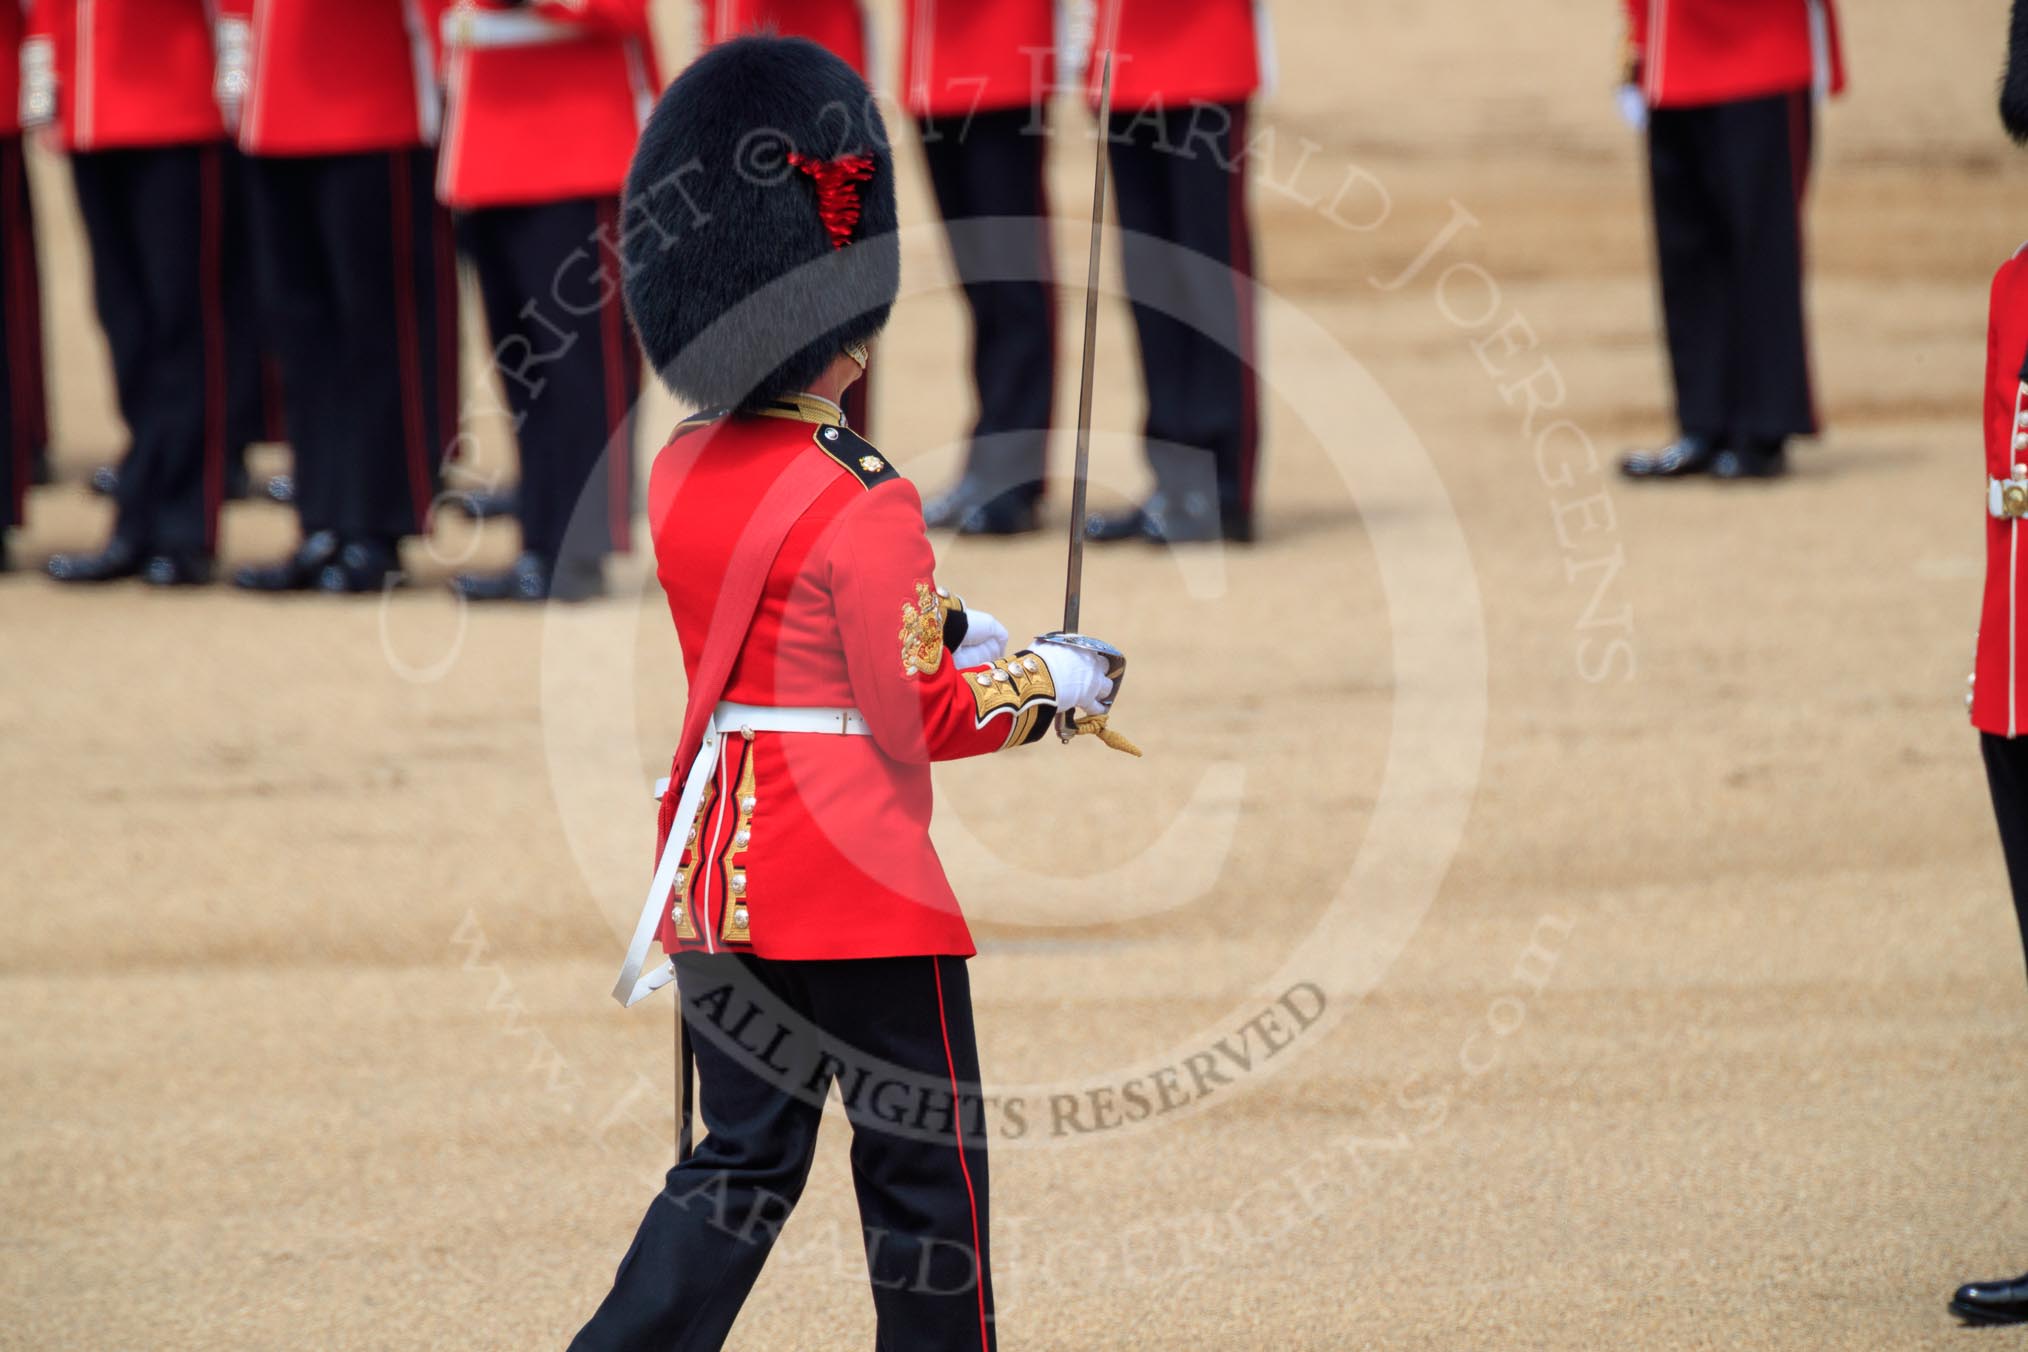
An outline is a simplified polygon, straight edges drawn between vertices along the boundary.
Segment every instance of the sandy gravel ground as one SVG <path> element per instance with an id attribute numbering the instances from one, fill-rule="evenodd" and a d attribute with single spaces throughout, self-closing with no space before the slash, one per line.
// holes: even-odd
<path id="1" fill-rule="evenodd" d="M 1615 6 L 1564 0 L 1459 6 L 1284 0 L 1281 91 L 1263 106 L 1256 188 L 1270 381 L 1262 544 L 1248 551 L 1095 555 L 1085 619 L 1135 658 L 1119 722 L 1150 750 L 1138 763 L 1084 745 L 946 769 L 939 837 L 988 953 L 974 968 L 987 1073 L 1037 1110 L 992 1164 L 1005 1348 L 1937 1348 L 2014 1340 L 1956 1332 L 1942 1305 L 1955 1282 L 2028 1265 L 2022 1170 L 2028 994 L 1962 689 L 1979 589 L 1978 426 L 1986 278 L 2028 230 L 2023 172 L 1990 116 L 2002 0 L 1849 7 L 1854 96 L 1827 115 L 1813 215 L 1817 365 L 1830 434 L 1776 487 L 1628 489 L 1584 460 L 1667 432 L 1635 145 L 1614 118 Z M 683 701 L 667 618 L 636 560 L 615 599 L 561 615 L 458 611 L 439 585 L 458 556 L 508 557 L 512 531 L 444 525 L 412 588 L 383 602 L 61 591 L 30 574 L 0 579 L 0 811 L 7 942 L 0 952 L 0 1345 L 24 1348 L 557 1348 L 602 1292 L 670 1151 L 668 1005 L 622 1015 L 604 994 L 649 860 L 648 781 L 665 761 Z M 862 1349 L 871 1339 L 839 1124 L 737 1333 L 737 1348 Z M 884 349 L 875 438 L 926 485 L 942 481 L 966 415 L 961 317 L 934 232 L 909 240 L 910 288 Z M 61 485 L 36 494 L 19 556 L 91 544 L 106 525 L 81 476 L 120 446 L 73 230 L 48 238 Z M 1024 633 L 1051 626 L 1061 550 L 1041 539 L 943 546 L 944 578 Z M 1099 495 L 1138 489 L 1134 350 L 1116 308 L 1103 329 Z M 1091 1090 L 1168 1067 L 1191 1104 L 1139 1128 L 1100 1128 Z M 1081 116 L 1065 109 L 1055 176 L 1065 274 L 1080 254 L 1088 163 Z M 1327 1012 L 1272 1058 L 1242 1025 L 1304 981 Z M 285 548 L 287 514 L 247 503 L 227 517 L 230 561 Z M 905 210 L 927 222 L 916 165 Z M 53 220 L 69 206 L 40 165 Z"/>

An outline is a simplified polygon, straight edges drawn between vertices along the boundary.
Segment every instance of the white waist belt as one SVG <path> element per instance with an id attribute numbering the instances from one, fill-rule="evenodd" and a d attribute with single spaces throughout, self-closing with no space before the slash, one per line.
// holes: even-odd
<path id="1" fill-rule="evenodd" d="M 1989 478 L 1988 509 L 1990 516 L 2001 519 L 2017 519 L 2028 515 L 2028 477 L 2024 477 L 2017 466 L 2015 478 L 2003 480 Z"/>
<path id="2" fill-rule="evenodd" d="M 444 12 L 439 30 L 446 46 L 472 48 L 519 47 L 585 40 L 588 35 L 585 28 L 552 20 L 542 15 L 525 11 L 495 11 L 455 9 Z"/>
<path id="3" fill-rule="evenodd" d="M 871 731 L 863 715 L 856 709 L 743 705 L 727 702 L 716 706 L 696 756 L 688 769 L 674 818 L 612 996 L 627 1007 L 674 979 L 673 962 L 666 962 L 644 977 L 640 973 L 673 885 L 673 877 L 686 844 L 684 826 L 695 815 L 704 790 L 716 770 L 720 740 L 733 734 L 749 738 L 760 732 L 866 736 Z M 665 777 L 656 782 L 655 798 L 665 797 L 670 781 Z M 710 925 L 702 929 L 707 951 L 716 951 Z"/>

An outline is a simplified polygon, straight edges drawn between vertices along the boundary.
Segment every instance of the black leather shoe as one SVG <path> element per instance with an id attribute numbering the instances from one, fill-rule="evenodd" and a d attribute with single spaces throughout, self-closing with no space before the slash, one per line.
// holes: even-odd
<path id="1" fill-rule="evenodd" d="M 56 554 L 46 564 L 48 575 L 61 583 L 100 583 L 134 577 L 142 571 L 145 559 L 139 548 L 130 542 L 115 538 L 100 552 L 93 554 Z"/>
<path id="2" fill-rule="evenodd" d="M 1227 538 L 1215 507 L 1178 503 L 1159 493 L 1140 506 L 1112 512 L 1092 513 L 1086 517 L 1085 537 L 1092 542 L 1114 542 L 1126 540 L 1142 540 L 1158 544 L 1206 542 Z"/>
<path id="3" fill-rule="evenodd" d="M 117 493 L 119 481 L 119 468 L 115 465 L 102 465 L 95 468 L 91 473 L 88 481 L 90 490 L 95 494 L 101 496 L 112 496 Z"/>
<path id="4" fill-rule="evenodd" d="M 580 601 L 604 595 L 603 565 L 596 559 L 574 559 L 553 563 L 539 554 L 523 553 L 510 568 L 493 574 L 461 573 L 454 576 L 450 585 L 460 596 L 473 601 Z"/>
<path id="5" fill-rule="evenodd" d="M 198 586 L 208 584 L 212 577 L 212 560 L 202 555 L 179 552 L 166 552 L 151 555 L 140 570 L 143 581 L 156 587 Z"/>
<path id="6" fill-rule="evenodd" d="M 987 496 L 974 485 L 961 481 L 954 488 L 930 500 L 924 507 L 925 525 L 932 529 L 950 529 L 961 535 L 1010 536 L 1034 532 L 1039 526 L 1035 495 L 1028 490 L 1014 489 Z"/>
<path id="7" fill-rule="evenodd" d="M 306 538 L 293 555 L 276 563 L 242 567 L 235 573 L 234 584 L 243 589 L 264 592 L 302 591 L 314 588 L 323 569 L 337 560 L 341 542 L 334 531 L 318 531 Z"/>
<path id="8" fill-rule="evenodd" d="M 319 590 L 335 594 L 360 594 L 380 591 L 390 585 L 398 585 L 403 578 L 397 543 L 376 539 L 360 539 L 346 542 L 335 557 L 318 571 L 316 585 Z"/>
<path id="9" fill-rule="evenodd" d="M 1688 477 L 1703 474 L 1711 470 L 1717 453 L 1714 445 L 1708 438 L 1687 434 L 1657 451 L 1631 453 L 1623 457 L 1620 463 L 1622 474 L 1636 479 Z"/>
<path id="10" fill-rule="evenodd" d="M 2028 1323 L 2028 1273 L 2011 1280 L 1972 1283 L 1958 1288 L 1950 1303 L 1950 1310 L 1968 1323 L 1987 1325 Z"/>
<path id="11" fill-rule="evenodd" d="M 1718 453 L 1712 460 L 1710 471 L 1715 478 L 1730 480 L 1779 478 L 1787 472 L 1787 461 L 1784 441 L 1770 440 L 1748 440 L 1738 448 L 1729 448 Z"/>
<path id="12" fill-rule="evenodd" d="M 512 485 L 495 489 L 470 489 L 450 495 L 446 504 L 475 521 L 517 516 L 519 512 L 519 488 Z"/>

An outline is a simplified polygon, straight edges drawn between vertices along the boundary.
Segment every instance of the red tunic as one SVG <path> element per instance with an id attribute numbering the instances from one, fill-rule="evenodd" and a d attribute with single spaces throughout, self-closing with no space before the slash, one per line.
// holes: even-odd
<path id="1" fill-rule="evenodd" d="M 786 37 L 803 37 L 815 42 L 850 64 L 863 78 L 868 68 L 869 43 L 865 15 L 858 0 L 699 0 L 701 11 L 700 47 L 711 46 L 736 36 L 763 31 Z"/>
<path id="2" fill-rule="evenodd" d="M 448 16 L 444 30 L 448 107 L 437 193 L 446 206 L 465 208 L 546 202 L 619 193 L 639 134 L 660 87 L 649 25 L 647 0 L 539 0 L 517 7 L 502 0 L 480 0 Z"/>
<path id="3" fill-rule="evenodd" d="M 441 110 L 436 37 L 444 0 L 218 0 L 221 15 L 250 19 L 248 86 L 240 119 L 239 142 L 248 153 L 277 156 L 328 155 L 393 150 L 436 143 Z"/>
<path id="4" fill-rule="evenodd" d="M 907 0 L 902 37 L 902 103 L 913 116 L 964 116 L 980 111 L 1034 106 L 1047 99 L 1055 83 L 1057 44 L 1052 0 L 999 0 L 984 4 L 971 0 Z"/>
<path id="5" fill-rule="evenodd" d="M 27 21 L 29 43 L 44 44 L 55 80 L 55 138 L 64 149 L 82 151 L 202 142 L 223 137 L 223 123 L 213 95 L 214 62 L 210 19 L 204 0 L 32 0 Z"/>
<path id="6" fill-rule="evenodd" d="M 859 709 L 872 736 L 766 732 L 722 739 L 716 778 L 691 822 L 673 824 L 691 843 L 658 936 L 666 952 L 714 946 L 792 960 L 973 953 L 973 942 L 929 837 L 932 802 L 930 762 L 994 751 L 1041 738 L 1055 715 L 1054 688 L 1040 660 L 1014 661 L 1010 680 L 983 666 L 958 671 L 943 645 L 951 599 L 938 593 L 917 490 L 819 401 L 800 399 L 774 406 L 778 413 L 692 419 L 660 453 L 651 471 L 648 500 L 659 574 L 693 683 L 728 560 L 766 491 L 797 456 L 830 455 L 837 478 L 790 528 L 723 696 L 730 703 Z"/>
<path id="7" fill-rule="evenodd" d="M 2020 735 L 2028 715 L 2028 544 L 2021 517 L 1997 518 L 1986 512 L 1987 569 L 1971 701 L 1971 722 L 1982 731 L 2010 737 Z M 2028 466 L 2028 245 L 2000 268 L 1992 284 L 1983 418 L 1985 479 L 2013 478 L 2016 466 Z M 1981 491 L 1982 509 L 1990 501 L 1990 492 Z"/>
<path id="8" fill-rule="evenodd" d="M 1626 0 L 1631 41 L 1648 105 L 1659 108 L 1694 106 L 1741 100 L 1811 88 L 1825 95 L 1843 91 L 1844 72 L 1833 0 Z"/>
<path id="9" fill-rule="evenodd" d="M 1088 97 L 1097 104 L 1103 50 L 1113 51 L 1113 97 L 1116 110 L 1129 113 L 1144 109 L 1173 108 L 1194 102 L 1229 103 L 1245 101 L 1261 86 L 1265 52 L 1264 13 L 1252 0 L 1098 0 L 1086 77 Z"/>

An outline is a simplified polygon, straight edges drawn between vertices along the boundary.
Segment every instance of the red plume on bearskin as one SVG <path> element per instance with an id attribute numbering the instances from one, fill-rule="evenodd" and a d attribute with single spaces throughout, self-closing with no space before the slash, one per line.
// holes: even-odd
<path id="1" fill-rule="evenodd" d="M 2019 143 L 2028 144 L 2028 0 L 2013 0 L 2008 59 L 2000 90 L 2000 111 L 2003 123 L 2011 136 Z"/>
<path id="2" fill-rule="evenodd" d="M 753 35 L 704 52 L 668 87 L 643 130 L 627 180 L 622 207 L 620 252 L 625 300 L 644 351 L 665 383 L 680 397 L 703 409 L 758 404 L 810 385 L 843 348 L 869 340 L 884 326 L 898 290 L 899 266 L 893 161 L 884 123 L 866 83 L 839 58 L 806 40 Z"/>

